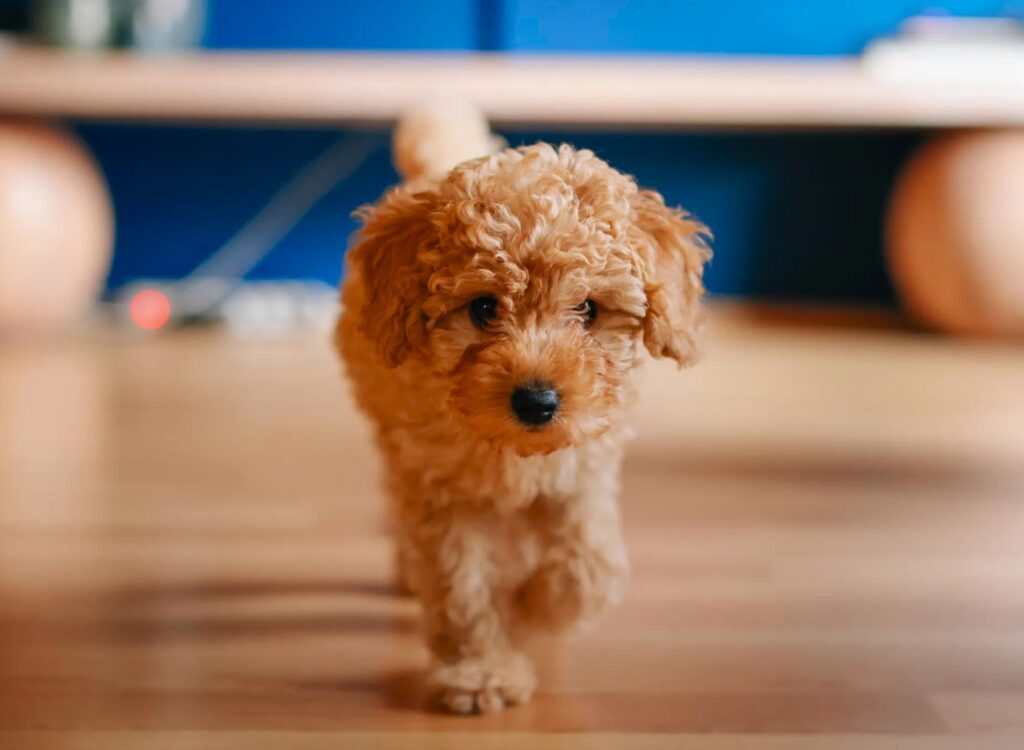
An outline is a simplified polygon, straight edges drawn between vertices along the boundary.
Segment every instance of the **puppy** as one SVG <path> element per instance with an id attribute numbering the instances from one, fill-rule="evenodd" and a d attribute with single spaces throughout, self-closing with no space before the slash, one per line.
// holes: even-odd
<path id="1" fill-rule="evenodd" d="M 534 670 L 520 647 L 531 630 L 559 631 L 593 617 L 623 597 L 629 571 L 618 506 L 620 465 L 629 431 L 623 410 L 635 396 L 637 374 L 647 352 L 686 365 L 694 360 L 700 328 L 703 266 L 710 256 L 704 226 L 586 150 L 543 143 L 491 152 L 497 143 L 479 114 L 455 108 L 419 111 L 400 124 L 395 139 L 396 160 L 407 181 L 357 213 L 364 223 L 350 250 L 336 339 L 358 403 L 376 427 L 394 519 L 399 577 L 421 602 L 426 643 L 433 657 L 428 686 L 440 706 L 458 713 L 490 712 L 528 700 L 535 686 Z"/>

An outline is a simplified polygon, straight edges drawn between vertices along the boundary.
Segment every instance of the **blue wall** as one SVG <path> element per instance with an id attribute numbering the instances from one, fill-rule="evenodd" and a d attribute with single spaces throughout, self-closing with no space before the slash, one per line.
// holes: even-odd
<path id="1" fill-rule="evenodd" d="M 927 11 L 961 15 L 991 15 L 1003 12 L 1010 3 L 1002 0 L 679 0 L 508 0 L 490 4 L 499 9 L 502 48 L 527 51 L 618 52 L 673 52 L 727 54 L 818 55 L 846 55 L 859 53 L 873 37 L 893 33 L 904 18 Z"/>
<path id="2" fill-rule="evenodd" d="M 884 200 L 894 172 L 917 140 L 915 134 L 771 135 L 575 134 L 564 132 L 506 132 L 513 145 L 537 140 L 568 141 L 592 149 L 645 184 L 659 188 L 670 202 L 687 206 L 715 230 L 716 257 L 708 272 L 708 287 L 714 291 L 772 297 L 841 300 L 887 300 L 891 295 L 881 255 L 880 227 Z M 217 130 L 89 125 L 79 129 L 101 161 L 116 199 L 119 237 L 109 284 L 114 287 L 139 276 L 172 277 L 187 273 L 249 218 L 300 165 L 334 141 L 338 134 L 322 131 Z M 356 227 L 349 215 L 354 206 L 373 200 L 395 180 L 383 132 L 379 149 L 351 178 L 330 192 L 251 274 L 257 278 L 299 277 L 338 281 L 346 236 Z"/>
<path id="3" fill-rule="evenodd" d="M 233 235 L 300 167 L 336 140 L 340 134 L 323 131 L 201 129 L 107 125 L 81 125 L 78 129 L 97 157 L 111 186 L 117 217 L 117 245 L 108 285 L 113 288 L 138 277 L 164 278 L 184 275 Z M 251 274 L 255 278 L 316 278 L 337 283 L 347 236 L 355 226 L 349 215 L 355 206 L 374 199 L 394 178 L 384 133 L 380 134 L 380 145 L 369 161 L 323 199 Z"/>
<path id="4" fill-rule="evenodd" d="M 207 45 L 214 48 L 471 50 L 480 48 L 522 51 L 617 52 L 659 52 L 806 55 L 857 54 L 871 38 L 894 32 L 904 18 L 927 11 L 961 15 L 993 15 L 1015 6 L 1004 0 L 670 0 L 208 0 L 209 14 Z M 19 0 L 0 0 L 2 6 Z"/>
<path id="5" fill-rule="evenodd" d="M 286 49 L 447 50 L 469 50 L 477 47 L 479 11 L 475 0 L 216 0 L 210 0 L 206 41 L 208 47 L 237 49 L 254 48 Z"/>
<path id="6" fill-rule="evenodd" d="M 716 231 L 716 257 L 707 277 L 710 290 L 722 293 L 809 299 L 884 301 L 892 298 L 882 258 L 880 231 L 884 202 L 895 172 L 921 135 L 908 132 L 856 134 L 711 134 L 507 133 L 512 143 L 563 139 L 591 149 L 699 215 Z M 904 16 L 937 4 L 954 13 L 992 13 L 1004 6 L 1002 0 L 947 0 L 939 3 L 880 0 L 840 3 L 817 0 L 691 0 L 562 0 L 458 0 L 454 2 L 305 0 L 211 0 L 206 45 L 217 48 L 509 50 L 513 51 L 676 52 L 819 55 L 856 53 L 871 36 L 892 31 Z M 138 276 L 174 276 L 186 273 L 226 239 L 268 199 L 290 175 L 338 135 L 326 131 L 206 129 L 89 124 L 78 129 L 97 154 L 113 188 L 118 220 L 118 243 L 109 285 L 115 286 Z M 338 278 L 353 207 L 376 198 L 395 178 L 384 146 L 355 175 L 325 198 L 252 274 L 257 277 Z M 13 0 L 0 0 L 0 9 L 12 7 Z"/>

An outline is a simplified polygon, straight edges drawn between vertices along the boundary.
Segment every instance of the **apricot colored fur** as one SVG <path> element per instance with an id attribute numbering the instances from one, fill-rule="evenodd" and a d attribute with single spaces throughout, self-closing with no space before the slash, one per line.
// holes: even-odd
<path id="1" fill-rule="evenodd" d="M 629 432 L 624 413 L 637 388 L 636 377 L 647 352 L 688 364 L 695 358 L 699 334 L 702 267 L 709 256 L 703 226 L 585 150 L 539 143 L 463 162 L 440 177 L 401 184 L 360 214 L 364 224 L 351 251 L 336 339 L 358 402 L 376 427 L 394 519 L 399 575 L 422 604 L 425 639 L 433 658 L 428 684 L 439 705 L 463 713 L 491 711 L 528 700 L 535 686 L 534 670 L 520 647 L 532 629 L 558 631 L 593 617 L 623 597 L 629 571 L 618 506 L 620 465 Z M 561 408 L 552 422 L 539 429 L 518 424 L 508 404 L 515 386 L 536 380 L 550 382 L 561 396 Z M 484 294 L 498 299 L 499 316 L 485 331 L 476 328 L 467 313 L 467 303 Z M 589 298 L 598 304 L 597 320 L 588 328 L 576 307 Z"/>

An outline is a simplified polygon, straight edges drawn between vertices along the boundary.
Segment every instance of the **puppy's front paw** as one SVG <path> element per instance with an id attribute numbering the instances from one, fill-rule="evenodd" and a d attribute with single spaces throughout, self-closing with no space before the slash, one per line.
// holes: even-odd
<path id="1" fill-rule="evenodd" d="M 506 654 L 483 657 L 465 658 L 455 662 L 436 665 L 430 675 L 429 686 L 432 698 L 440 707 L 455 713 L 465 714 L 497 712 L 509 706 L 527 702 L 532 695 L 536 681 L 532 666 L 526 657 L 520 653 L 512 652 Z"/>
<path id="2" fill-rule="evenodd" d="M 628 573 L 626 566 L 613 566 L 593 560 L 589 561 L 575 558 L 544 564 L 528 579 L 519 593 L 517 601 L 521 615 L 528 621 L 551 630 L 560 631 L 578 622 L 592 619 L 609 606 L 621 602 L 627 585 Z"/>

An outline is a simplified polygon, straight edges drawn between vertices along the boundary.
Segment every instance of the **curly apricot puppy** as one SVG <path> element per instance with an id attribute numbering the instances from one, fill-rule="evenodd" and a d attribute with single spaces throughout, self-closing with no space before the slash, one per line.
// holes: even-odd
<path id="1" fill-rule="evenodd" d="M 528 700 L 536 684 L 532 665 L 517 647 L 531 628 L 558 630 L 592 617 L 623 596 L 629 570 L 618 505 L 620 466 L 628 433 L 623 407 L 632 399 L 643 350 L 687 365 L 695 356 L 704 263 L 710 257 L 703 226 L 588 151 L 542 143 L 500 151 L 447 168 L 429 159 L 429 127 L 416 127 L 420 161 L 405 155 L 406 182 L 360 213 L 364 225 L 352 247 L 336 338 L 359 404 L 375 424 L 395 520 L 399 575 L 422 604 L 426 639 L 434 660 L 429 682 L 435 700 L 458 713 L 489 712 Z M 484 127 L 469 130 L 485 150 L 492 142 Z"/>

